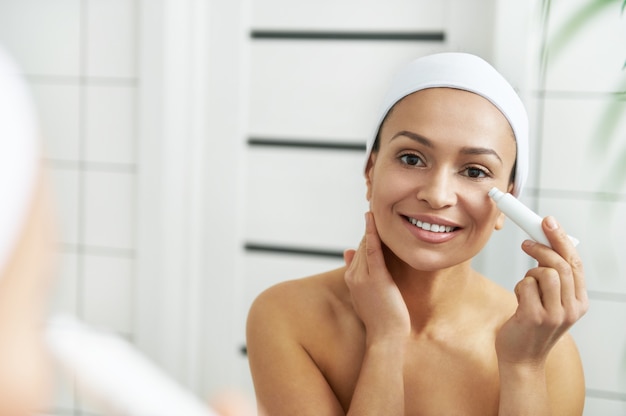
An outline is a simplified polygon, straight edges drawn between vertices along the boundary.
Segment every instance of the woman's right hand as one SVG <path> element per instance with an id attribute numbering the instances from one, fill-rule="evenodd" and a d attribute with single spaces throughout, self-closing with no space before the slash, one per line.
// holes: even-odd
<path id="1" fill-rule="evenodd" d="M 345 280 L 351 294 L 354 309 L 366 328 L 366 339 L 368 343 L 398 339 L 405 340 L 410 334 L 411 329 L 409 313 L 400 291 L 388 270 L 385 263 L 380 240 L 372 212 L 365 213 L 366 226 L 365 235 L 357 250 L 345 250 L 344 255 L 344 260 L 346 264 Z"/>

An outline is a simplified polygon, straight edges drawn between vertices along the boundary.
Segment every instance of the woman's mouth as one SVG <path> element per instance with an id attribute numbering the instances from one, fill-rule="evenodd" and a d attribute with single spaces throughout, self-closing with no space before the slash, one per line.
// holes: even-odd
<path id="1" fill-rule="evenodd" d="M 456 230 L 459 227 L 455 227 L 447 225 L 432 223 L 425 222 L 409 217 L 405 217 L 409 222 L 415 226 L 423 230 L 432 232 L 437 233 L 448 233 Z"/>

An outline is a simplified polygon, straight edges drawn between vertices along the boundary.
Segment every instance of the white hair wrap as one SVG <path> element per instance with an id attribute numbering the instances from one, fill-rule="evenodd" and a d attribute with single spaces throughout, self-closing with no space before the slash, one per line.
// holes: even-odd
<path id="1" fill-rule="evenodd" d="M 424 89 L 441 87 L 458 89 L 468 91 L 480 95 L 488 100 L 501 111 L 508 121 L 515 136 L 517 150 L 515 180 L 512 195 L 520 196 L 528 175 L 529 165 L 529 126 L 527 113 L 521 100 L 510 84 L 499 72 L 483 59 L 477 56 L 465 53 L 440 53 L 419 58 L 411 62 L 397 73 L 383 101 L 375 128 L 367 144 L 366 162 L 369 157 L 381 125 L 388 113 L 395 104 L 407 95 Z"/>
<path id="2" fill-rule="evenodd" d="M 32 103 L 26 86 L 17 67 L 5 52 L 0 47 L 0 198 L 1 202 L 0 207 L 0 277 L 5 268 L 21 233 L 34 193 L 38 161 L 38 138 L 36 120 Z"/>

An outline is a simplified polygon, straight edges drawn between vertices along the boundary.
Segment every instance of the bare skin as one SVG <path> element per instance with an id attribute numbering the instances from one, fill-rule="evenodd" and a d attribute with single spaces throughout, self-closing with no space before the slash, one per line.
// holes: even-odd
<path id="1" fill-rule="evenodd" d="M 357 249 L 344 252 L 345 267 L 308 278 L 282 283 L 259 295 L 250 311 L 248 322 L 248 351 L 258 402 L 270 415 L 581 415 L 584 399 L 584 380 L 579 355 L 567 330 L 588 308 L 581 262 L 564 232 L 551 217 L 544 220 L 544 230 L 554 249 L 538 244 L 524 244 L 522 249 L 539 263 L 520 280 L 513 295 L 470 268 L 472 257 L 484 247 L 493 230 L 503 228 L 504 217 L 486 195 L 492 186 L 510 190 L 509 176 L 515 159 L 515 145 L 509 125 L 499 111 L 480 96 L 462 91 L 439 88 L 414 93 L 398 103 L 382 128 L 380 149 L 372 155 L 366 174 L 370 212 L 366 214 L 365 236 Z M 428 231 L 414 225 L 414 220 L 447 226 L 446 232 Z"/>

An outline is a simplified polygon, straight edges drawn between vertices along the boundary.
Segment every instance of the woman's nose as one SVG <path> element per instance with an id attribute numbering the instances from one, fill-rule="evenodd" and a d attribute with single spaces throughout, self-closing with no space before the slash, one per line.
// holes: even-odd
<path id="1" fill-rule="evenodd" d="M 453 185 L 453 179 L 450 174 L 442 170 L 434 172 L 426 178 L 426 181 L 420 185 L 416 195 L 418 200 L 425 202 L 433 209 L 440 209 L 452 206 L 456 203 L 456 192 Z"/>

